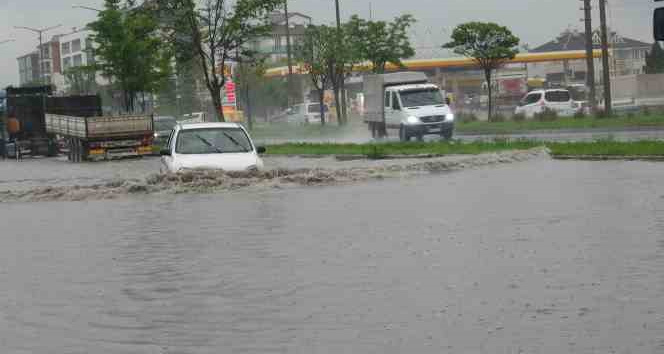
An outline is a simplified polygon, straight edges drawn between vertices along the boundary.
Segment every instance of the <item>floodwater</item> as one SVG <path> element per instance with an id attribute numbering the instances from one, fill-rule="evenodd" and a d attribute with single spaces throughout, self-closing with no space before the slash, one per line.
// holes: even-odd
<path id="1" fill-rule="evenodd" d="M 517 353 L 664 353 L 664 164 L 640 162 L 563 162 L 539 160 L 425 177 L 384 180 L 350 185 L 261 191 L 246 190 L 212 195 L 157 196 L 107 201 L 0 204 L 0 348 L 2 353 Z"/>

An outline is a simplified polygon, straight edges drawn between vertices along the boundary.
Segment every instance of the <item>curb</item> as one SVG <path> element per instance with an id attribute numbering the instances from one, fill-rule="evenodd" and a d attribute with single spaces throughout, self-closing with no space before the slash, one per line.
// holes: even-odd
<path id="1" fill-rule="evenodd" d="M 552 155 L 553 159 L 560 160 L 571 160 L 594 161 L 651 161 L 660 162 L 664 161 L 664 156 L 654 155 L 635 156 L 631 155 Z"/>

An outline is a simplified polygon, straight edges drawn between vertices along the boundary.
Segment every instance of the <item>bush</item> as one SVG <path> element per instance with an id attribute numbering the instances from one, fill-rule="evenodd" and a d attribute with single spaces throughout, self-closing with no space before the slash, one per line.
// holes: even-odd
<path id="1" fill-rule="evenodd" d="M 579 110 L 576 112 L 575 113 L 573 117 L 576 119 L 583 119 L 587 118 L 587 116 L 585 112 L 585 110 L 581 109 L 583 110 Z"/>
<path id="2" fill-rule="evenodd" d="M 505 122 L 506 120 L 506 119 L 504 115 L 500 113 L 497 113 L 490 117 L 489 121 L 493 123 Z"/>
<path id="3" fill-rule="evenodd" d="M 606 110 L 602 109 L 598 109 L 595 114 L 595 118 L 600 119 L 609 118 L 611 117 L 607 114 Z"/>
<path id="4" fill-rule="evenodd" d="M 459 113 L 458 113 L 456 118 L 459 123 L 467 123 L 474 122 L 478 121 L 478 117 L 473 113 L 469 113 L 461 112 Z"/>
<path id="5" fill-rule="evenodd" d="M 645 106 L 641 108 L 641 114 L 644 116 L 649 116 L 651 115 L 651 111 L 649 107 Z"/>
<path id="6" fill-rule="evenodd" d="M 635 118 L 635 116 L 634 112 L 629 112 L 626 117 L 629 119 L 631 119 Z"/>
<path id="7" fill-rule="evenodd" d="M 543 112 L 537 113 L 534 116 L 537 121 L 544 122 L 549 122 L 554 121 L 558 119 L 558 113 L 554 111 L 549 109 L 545 109 Z"/>
<path id="8" fill-rule="evenodd" d="M 526 115 L 523 113 L 518 113 L 520 114 L 515 114 L 512 116 L 512 120 L 516 122 L 522 122 L 526 120 Z"/>

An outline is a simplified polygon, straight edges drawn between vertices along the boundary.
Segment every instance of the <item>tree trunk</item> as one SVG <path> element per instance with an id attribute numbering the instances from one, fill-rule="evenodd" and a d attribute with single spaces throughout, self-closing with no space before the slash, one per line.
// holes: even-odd
<path id="1" fill-rule="evenodd" d="M 340 89 L 338 85 L 335 86 L 337 86 L 334 90 L 335 106 L 336 110 L 336 114 L 338 122 L 339 125 L 343 125 L 343 120 L 341 107 L 340 94 Z"/>
<path id="2" fill-rule="evenodd" d="M 325 124 L 325 112 L 324 93 L 324 89 L 320 89 L 322 90 L 319 90 L 319 103 L 321 115 L 321 125 L 324 126 Z"/>
<path id="3" fill-rule="evenodd" d="M 246 83 L 245 92 L 246 103 L 247 119 L 249 131 L 253 129 L 253 122 L 252 111 L 250 93 L 249 85 L 247 84 Z"/>
<path id="4" fill-rule="evenodd" d="M 342 101 L 342 109 L 343 125 L 349 124 L 348 123 L 348 112 L 347 91 L 345 88 L 345 78 L 342 78 L 343 81 L 341 93 Z"/>
<path id="5" fill-rule="evenodd" d="M 225 117 L 224 117 L 222 101 L 221 96 L 221 87 L 214 87 L 210 89 L 210 91 L 212 98 L 214 108 L 218 123 L 219 122 L 225 122 Z"/>
<path id="6" fill-rule="evenodd" d="M 492 86 L 491 78 L 492 76 L 492 70 L 490 69 L 485 69 L 485 75 L 487 83 L 488 91 L 488 121 L 492 121 L 493 119 L 492 113 L 493 109 Z"/>

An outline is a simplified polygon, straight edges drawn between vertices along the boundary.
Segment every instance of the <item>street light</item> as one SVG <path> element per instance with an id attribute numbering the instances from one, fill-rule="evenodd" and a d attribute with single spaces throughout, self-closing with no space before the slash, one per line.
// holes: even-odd
<path id="1" fill-rule="evenodd" d="M 102 12 L 102 10 L 96 8 L 80 5 L 72 5 L 72 8 L 84 9 L 97 12 Z"/>
<path id="2" fill-rule="evenodd" d="M 14 26 L 15 29 L 23 29 L 31 31 L 38 34 L 39 36 L 39 77 L 42 84 L 45 84 L 44 80 L 42 67 L 43 63 L 42 64 L 43 59 L 42 55 L 43 49 L 43 33 L 60 27 L 63 25 L 57 25 L 51 27 L 38 29 L 22 26 Z"/>

